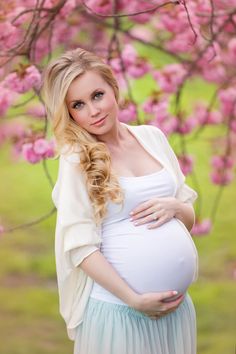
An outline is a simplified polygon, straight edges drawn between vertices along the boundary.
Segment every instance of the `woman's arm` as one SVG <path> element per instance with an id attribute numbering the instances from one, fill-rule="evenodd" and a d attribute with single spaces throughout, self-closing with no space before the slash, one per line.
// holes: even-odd
<path id="1" fill-rule="evenodd" d="M 99 250 L 94 252 L 87 257 L 81 262 L 79 266 L 86 274 L 103 287 L 107 290 L 112 293 L 119 298 L 128 305 L 139 311 L 143 312 L 149 316 L 156 316 L 157 312 L 161 312 L 161 315 L 164 315 L 170 312 L 175 310 L 183 300 L 183 296 L 181 296 L 176 300 L 166 303 L 162 301 L 170 298 L 177 294 L 175 291 L 170 291 L 159 293 L 154 293 L 138 294 L 130 288 L 128 284 L 124 281 L 110 264 L 101 253 Z"/>
<path id="2" fill-rule="evenodd" d="M 177 199 L 175 217 L 177 218 L 184 223 L 184 224 L 190 232 L 195 222 L 195 212 L 192 204 L 190 203 L 181 202 L 181 201 Z"/>

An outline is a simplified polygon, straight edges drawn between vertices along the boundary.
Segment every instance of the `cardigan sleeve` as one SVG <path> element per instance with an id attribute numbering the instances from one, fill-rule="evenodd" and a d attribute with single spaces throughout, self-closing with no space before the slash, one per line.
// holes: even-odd
<path id="1" fill-rule="evenodd" d="M 161 141 L 164 148 L 164 150 L 175 172 L 175 174 L 177 178 L 178 184 L 176 193 L 175 197 L 184 202 L 194 203 L 198 196 L 197 192 L 185 183 L 186 178 L 181 169 L 177 157 L 172 148 L 167 138 L 163 132 L 160 129 L 156 128 L 154 129 L 158 129 Z"/>
<path id="2" fill-rule="evenodd" d="M 100 236 L 93 218 L 93 214 L 82 173 L 80 170 L 79 161 L 79 156 L 76 152 L 68 156 L 60 156 L 58 180 L 53 191 L 52 197 L 57 210 L 57 230 L 58 228 L 57 236 L 63 240 L 64 251 L 66 255 L 69 266 L 78 266 L 83 260 L 87 256 L 98 249 L 100 241 Z"/>
<path id="3" fill-rule="evenodd" d="M 79 265 L 85 257 L 93 251 L 97 250 L 100 242 L 100 236 L 93 218 L 93 212 L 87 192 L 85 183 L 79 164 L 79 154 L 74 153 L 69 156 L 60 155 L 58 180 L 53 191 L 52 197 L 57 210 L 57 226 L 60 230 L 60 235 L 56 235 L 63 239 L 64 252 L 66 253 L 76 249 L 77 250 L 76 265 Z M 68 254 L 68 262 L 71 262 L 70 254 Z"/>
<path id="4" fill-rule="evenodd" d="M 66 323 L 69 339 L 75 340 L 75 329 L 83 320 L 83 315 L 92 287 L 93 281 L 79 266 L 83 259 L 93 252 L 98 250 L 101 242 L 100 231 L 94 220 L 92 206 L 86 188 L 84 177 L 80 169 L 79 162 L 79 154 L 73 153 L 68 156 L 64 155 L 60 155 L 58 178 L 52 194 L 52 198 L 57 210 L 57 216 L 55 238 L 55 253 L 57 280 L 58 287 L 60 312 Z"/>

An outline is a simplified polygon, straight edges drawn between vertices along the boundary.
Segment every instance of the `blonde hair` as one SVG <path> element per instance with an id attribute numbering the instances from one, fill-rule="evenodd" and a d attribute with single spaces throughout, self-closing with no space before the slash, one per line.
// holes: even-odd
<path id="1" fill-rule="evenodd" d="M 123 193 L 121 189 L 117 178 L 112 171 L 111 166 L 111 157 L 107 146 L 103 143 L 99 141 L 76 123 L 70 115 L 65 101 L 66 95 L 70 85 L 74 79 L 88 71 L 93 71 L 97 73 L 110 85 L 113 90 L 116 101 L 119 102 L 119 90 L 117 82 L 111 69 L 103 60 L 94 54 L 78 47 L 77 49 L 69 51 L 50 63 L 44 72 L 43 77 L 43 85 L 42 92 L 48 118 L 51 120 L 53 132 L 55 137 L 59 153 L 67 146 L 70 150 L 79 145 L 80 149 L 80 166 L 86 178 L 86 184 L 88 193 L 94 212 L 95 221 L 99 223 L 106 214 L 108 199 L 116 203 L 121 203 L 123 199 Z"/>

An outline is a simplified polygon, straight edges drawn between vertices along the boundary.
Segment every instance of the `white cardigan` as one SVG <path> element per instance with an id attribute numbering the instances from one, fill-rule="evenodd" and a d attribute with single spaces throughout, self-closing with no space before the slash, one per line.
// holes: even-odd
<path id="1" fill-rule="evenodd" d="M 93 284 L 93 280 L 84 273 L 82 269 L 78 266 L 83 260 L 87 256 L 98 249 L 101 241 L 101 234 L 100 229 L 96 225 L 93 218 L 93 210 L 86 189 L 84 177 L 80 170 L 79 163 L 79 150 L 67 155 L 60 155 L 58 178 L 52 193 L 52 198 L 57 210 L 57 217 L 55 241 L 55 254 L 60 308 L 60 312 L 66 323 L 69 338 L 75 340 L 75 329 L 83 320 L 83 315 Z M 189 202 L 193 203 L 197 197 L 197 193 L 185 184 L 185 177 L 181 171 L 178 161 L 163 132 L 159 129 L 155 127 L 146 125 L 136 126 L 125 125 L 147 152 L 155 158 L 172 173 L 177 183 L 177 188 L 176 197 L 184 202 Z M 71 251 L 77 249 L 76 253 L 77 265 L 72 260 Z"/>

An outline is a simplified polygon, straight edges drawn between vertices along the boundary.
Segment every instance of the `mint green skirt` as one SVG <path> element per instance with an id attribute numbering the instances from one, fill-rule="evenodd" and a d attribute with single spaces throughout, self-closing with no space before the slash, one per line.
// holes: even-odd
<path id="1" fill-rule="evenodd" d="M 196 354 L 196 321 L 195 310 L 190 296 L 187 294 L 179 307 L 173 312 L 161 318 L 154 320 L 140 312 L 133 309 L 128 306 L 106 302 L 92 298 L 90 298 L 86 308 L 83 322 L 77 327 L 74 349 L 74 354 Z"/>

